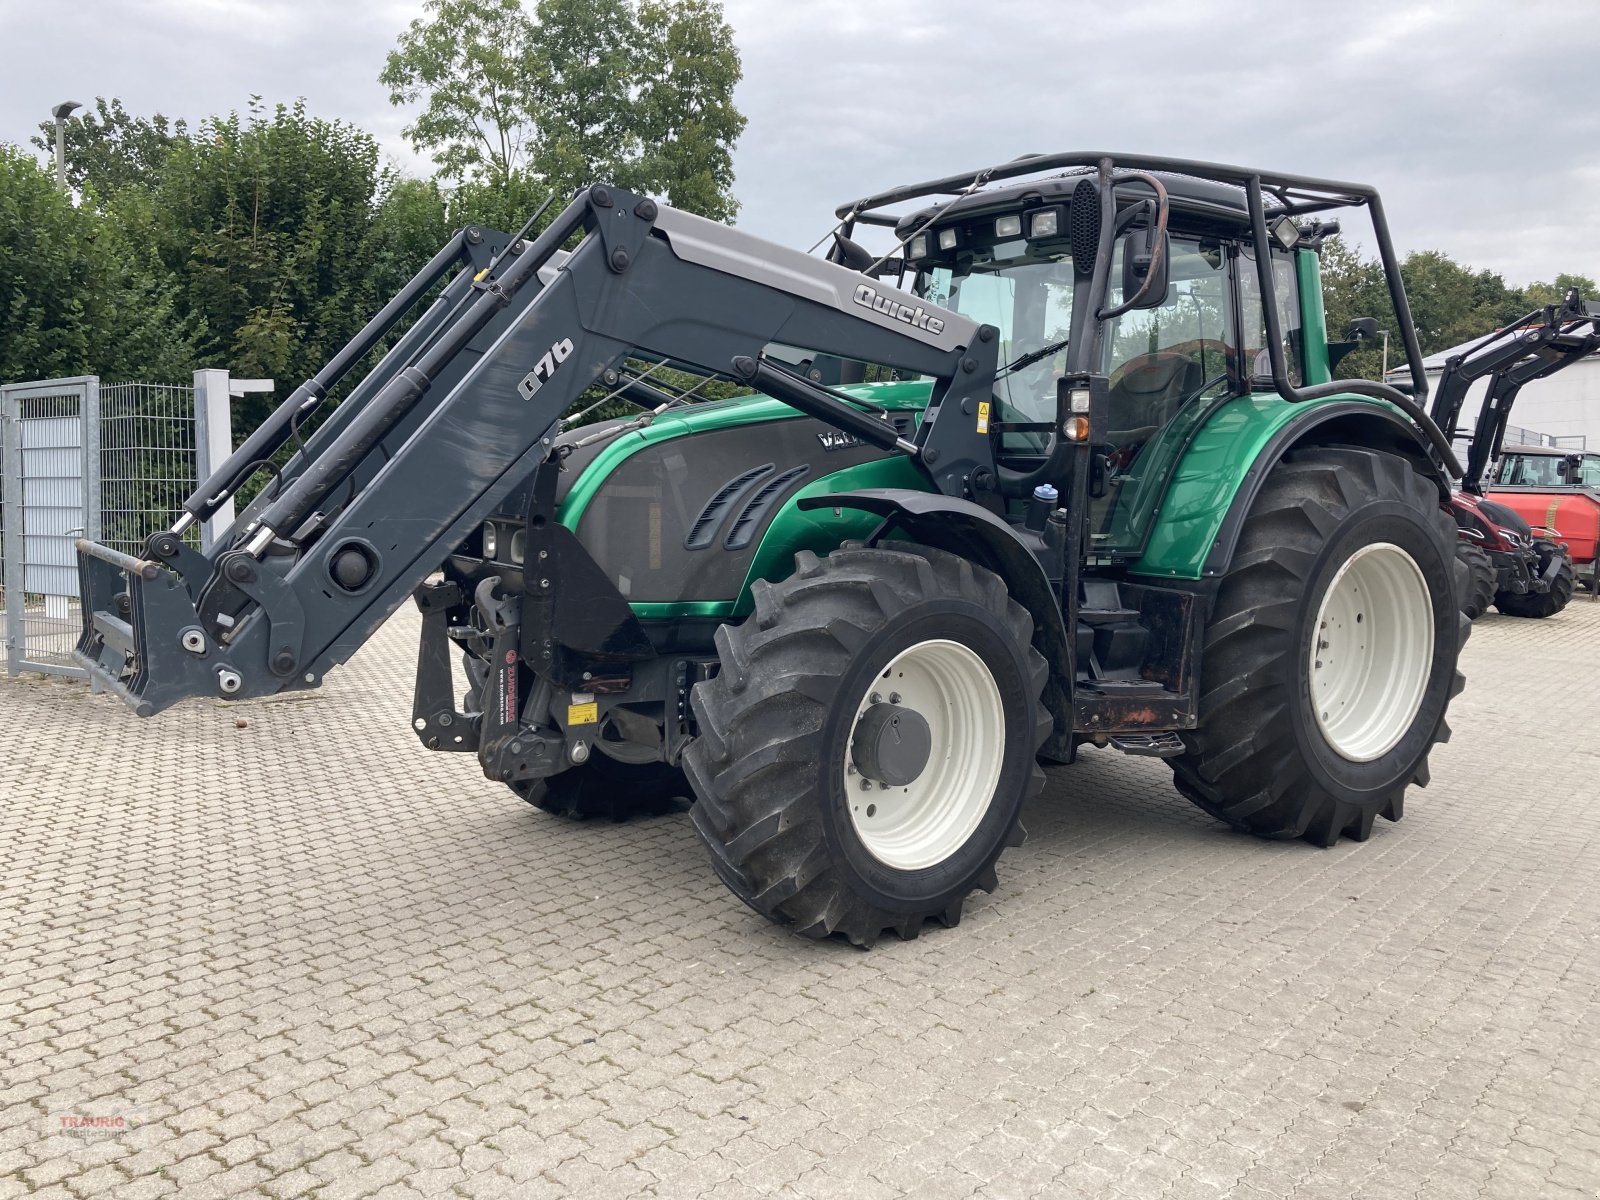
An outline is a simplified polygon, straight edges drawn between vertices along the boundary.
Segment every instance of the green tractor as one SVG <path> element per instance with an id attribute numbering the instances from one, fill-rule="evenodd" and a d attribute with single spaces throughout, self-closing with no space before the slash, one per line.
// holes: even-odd
<path id="1" fill-rule="evenodd" d="M 842 207 L 826 262 L 607 187 L 590 187 L 535 241 L 467 229 L 322 374 L 299 389 L 136 559 L 81 542 L 85 664 L 143 714 L 193 695 L 251 696 L 314 685 L 412 595 L 424 614 L 412 725 L 429 749 L 476 753 L 485 773 L 541 808 L 579 816 L 661 811 L 682 799 L 721 879 L 755 911 L 811 937 L 914 937 L 929 917 L 954 925 L 973 889 L 991 890 L 1045 762 L 1070 763 L 1082 746 L 1166 759 L 1181 794 L 1239 831 L 1327 846 L 1396 819 L 1446 727 L 1466 625 L 1457 602 L 1450 445 L 1422 408 L 1426 378 L 1378 195 L 1359 185 L 1180 160 L 1066 152 L 886 191 Z M 1353 340 L 1328 342 L 1318 256 L 1339 209 L 1369 209 L 1412 374 L 1408 387 L 1334 377 Z M 442 292 L 206 556 L 183 542 L 406 310 L 448 277 Z M 560 419 L 594 385 L 639 412 L 590 425 Z M 696 404 L 681 371 L 738 382 L 752 395 Z M 880 258 L 854 240 L 863 225 L 892 229 L 895 250 Z"/>

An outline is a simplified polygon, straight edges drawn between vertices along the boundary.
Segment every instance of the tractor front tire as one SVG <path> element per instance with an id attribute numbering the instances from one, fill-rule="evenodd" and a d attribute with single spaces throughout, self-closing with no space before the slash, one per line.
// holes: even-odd
<path id="1" fill-rule="evenodd" d="M 1527 618 L 1546 618 L 1561 612 L 1571 600 L 1575 589 L 1575 581 L 1570 556 L 1562 546 L 1541 539 L 1534 544 L 1540 550 L 1541 572 L 1552 554 L 1560 556 L 1561 562 L 1549 590 L 1545 592 L 1530 592 L 1522 594 L 1503 593 L 1495 597 L 1495 606 L 1501 613 L 1511 616 Z"/>
<path id="2" fill-rule="evenodd" d="M 913 939 L 930 916 L 954 926 L 970 891 L 996 888 L 996 861 L 1006 847 L 1021 844 L 1020 809 L 1044 782 L 1034 756 L 1053 726 L 1040 698 L 1049 670 L 1031 643 L 1032 619 L 999 577 L 952 553 L 898 542 L 875 548 L 845 547 L 822 559 L 802 551 L 795 574 L 779 583 L 756 583 L 752 616 L 716 632 L 721 671 L 691 695 L 700 734 L 684 756 L 697 799 L 690 816 L 724 882 L 755 911 L 812 939 L 840 934 L 859 947 L 870 947 L 886 928 Z"/>
<path id="3" fill-rule="evenodd" d="M 1429 751 L 1449 736 L 1445 709 L 1465 682 L 1457 670 L 1458 654 L 1472 625 L 1460 610 L 1455 524 L 1440 507 L 1436 488 L 1400 456 L 1367 450 L 1318 448 L 1292 454 L 1274 467 L 1246 520 L 1228 574 L 1223 578 L 1203 640 L 1199 726 L 1183 736 L 1186 753 L 1170 760 L 1178 789 L 1202 809 L 1237 828 L 1267 838 L 1301 838 L 1330 847 L 1341 835 L 1366 840 L 1377 816 L 1399 821 L 1408 785 L 1427 785 Z"/>
<path id="4" fill-rule="evenodd" d="M 1466 588 L 1461 599 L 1461 610 L 1470 622 L 1475 620 L 1486 612 L 1495 599 L 1497 572 L 1492 560 L 1486 552 L 1477 547 L 1458 540 L 1456 547 L 1457 558 L 1465 566 L 1468 577 Z"/>

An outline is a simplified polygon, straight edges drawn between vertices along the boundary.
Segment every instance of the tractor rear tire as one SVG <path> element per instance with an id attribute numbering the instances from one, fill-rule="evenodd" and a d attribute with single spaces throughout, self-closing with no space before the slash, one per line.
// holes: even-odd
<path id="1" fill-rule="evenodd" d="M 682 771 L 665 763 L 624 763 L 597 751 L 584 763 L 550 777 L 507 784 L 515 794 L 542 811 L 576 820 L 598 818 L 620 823 L 637 817 L 656 816 L 685 811 L 693 797 Z"/>
<path id="2" fill-rule="evenodd" d="M 1495 606 L 1501 613 L 1511 616 L 1527 618 L 1546 618 L 1561 612 L 1571 600 L 1576 587 L 1569 552 L 1556 544 L 1541 539 L 1534 544 L 1541 552 L 1541 569 L 1551 554 L 1561 555 L 1562 561 L 1549 591 L 1540 593 L 1529 592 L 1524 594 L 1502 593 L 1495 598 Z"/>
<path id="3" fill-rule="evenodd" d="M 1456 546 L 1457 559 L 1466 567 L 1468 575 L 1467 587 L 1462 596 L 1461 610 L 1470 622 L 1475 620 L 1489 609 L 1495 598 L 1497 573 L 1492 560 L 1487 553 L 1475 546 L 1459 541 Z"/>
<path id="4" fill-rule="evenodd" d="M 1275 839 L 1301 838 L 1326 847 L 1343 835 L 1365 841 L 1377 816 L 1400 820 L 1406 787 L 1428 783 L 1428 753 L 1449 737 L 1445 709 L 1464 683 L 1456 661 L 1472 625 L 1460 610 L 1455 524 L 1439 505 L 1436 487 L 1397 455 L 1366 450 L 1317 448 L 1292 454 L 1274 467 L 1246 519 L 1229 572 L 1223 579 L 1203 639 L 1199 728 L 1182 735 L 1186 752 L 1170 761 L 1179 791 L 1204 810 L 1240 830 Z"/>
<path id="5" fill-rule="evenodd" d="M 1053 724 L 1040 699 L 1049 668 L 1031 644 L 1032 620 L 998 576 L 944 551 L 898 542 L 874 548 L 844 547 L 823 559 L 802 551 L 795 574 L 779 583 L 756 583 L 752 616 L 715 634 L 722 670 L 691 695 L 700 733 L 683 760 L 697 797 L 690 816 L 722 880 L 755 911 L 812 939 L 837 935 L 869 948 L 886 928 L 910 940 L 930 917 L 955 925 L 970 891 L 997 887 L 995 863 L 1006 847 L 1021 844 L 1020 809 L 1044 782 L 1035 756 Z"/>

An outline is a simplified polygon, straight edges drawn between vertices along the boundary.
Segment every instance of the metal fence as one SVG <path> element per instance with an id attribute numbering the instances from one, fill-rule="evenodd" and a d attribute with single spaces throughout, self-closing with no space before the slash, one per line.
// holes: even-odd
<path id="1" fill-rule="evenodd" d="M 152 530 L 169 526 L 184 500 L 193 492 L 197 478 L 196 424 L 193 387 L 124 383 L 100 386 L 100 485 L 101 541 L 129 554 L 141 555 L 144 538 Z M 189 535 L 192 542 L 198 538 L 197 529 Z"/>
<path id="2" fill-rule="evenodd" d="M 230 395 L 271 389 L 271 380 L 233 380 L 225 370 L 197 370 L 194 387 L 135 383 L 102 384 L 92 376 L 0 386 L 0 585 L 4 601 L 7 672 L 33 671 L 82 676 L 72 657 L 80 629 L 75 540 L 83 535 L 137 555 L 149 531 L 170 526 L 201 475 L 231 450 L 229 430 Z M 187 535 L 205 540 L 227 525 L 231 512 Z"/>
<path id="3" fill-rule="evenodd" d="M 62 674 L 79 674 L 70 657 L 78 638 L 77 573 L 73 543 L 78 536 L 99 536 L 99 510 L 92 500 L 98 493 L 98 381 L 92 376 L 0 387 L 0 423 L 3 427 L 3 562 L 8 672 L 28 670 Z"/>

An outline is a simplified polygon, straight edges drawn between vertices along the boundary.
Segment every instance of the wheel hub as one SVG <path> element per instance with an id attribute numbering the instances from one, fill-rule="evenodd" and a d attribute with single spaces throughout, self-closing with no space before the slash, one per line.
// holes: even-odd
<path id="1" fill-rule="evenodd" d="M 1005 720 L 1001 692 L 984 660 L 966 644 L 935 638 L 904 649 L 884 667 L 859 701 L 839 768 L 842 773 L 850 821 L 863 846 L 877 860 L 891 868 L 910 872 L 938 865 L 957 853 L 978 828 L 994 799 L 1004 758 Z"/>
<path id="2" fill-rule="evenodd" d="M 1340 568 L 1326 590 L 1308 650 L 1309 698 L 1316 724 L 1333 750 L 1352 762 L 1374 761 L 1397 745 L 1418 715 L 1432 668 L 1434 629 L 1431 594 L 1420 568 L 1408 552 L 1393 543 L 1377 543 L 1359 548 Z"/>
<path id="3" fill-rule="evenodd" d="M 930 728 L 927 721 L 915 710 L 892 703 L 872 703 L 857 721 L 851 745 L 852 759 L 857 770 L 868 780 L 894 787 L 906 786 L 916 780 L 926 768 L 932 748 Z"/>

